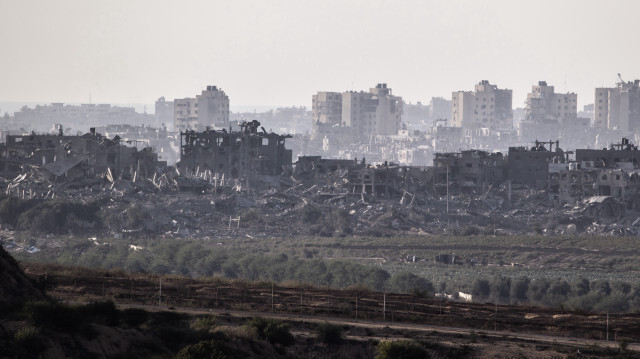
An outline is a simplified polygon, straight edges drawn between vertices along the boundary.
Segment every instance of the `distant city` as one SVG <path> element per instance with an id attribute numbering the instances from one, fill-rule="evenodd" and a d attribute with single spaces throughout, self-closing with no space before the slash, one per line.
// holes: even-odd
<path id="1" fill-rule="evenodd" d="M 559 141 L 563 148 L 603 148 L 627 138 L 636 143 L 640 142 L 640 80 L 624 81 L 619 74 L 619 81 L 608 88 L 596 88 L 592 104 L 577 108 L 578 97 L 577 93 L 557 93 L 553 85 L 541 80 L 533 86 L 526 99 L 524 108 L 513 108 L 512 89 L 503 89 L 487 80 L 480 81 L 469 89 L 453 92 L 450 98 L 434 97 L 427 103 L 405 103 L 400 94 L 394 94 L 389 84 L 380 82 L 366 91 L 320 91 L 311 95 L 310 107 L 237 106 L 232 112 L 231 97 L 221 88 L 211 84 L 194 96 L 176 99 L 158 98 L 154 105 L 68 104 L 64 103 L 28 104 L 11 114 L 4 110 L 0 130 L 4 142 L 7 134 L 58 133 L 60 127 L 65 135 L 82 134 L 93 128 L 106 137 L 118 136 L 128 140 L 145 141 L 171 165 L 179 160 L 179 132 L 230 129 L 238 129 L 243 122 L 259 121 L 269 132 L 293 135 L 288 143 L 294 158 L 306 155 L 320 155 L 326 158 L 344 159 L 365 158 L 371 163 L 393 162 L 402 165 L 424 166 L 432 165 L 435 153 L 475 149 L 491 152 L 507 152 L 510 146 L 529 146 L 535 141 Z M 5 110 L 17 107 L 17 103 L 4 103 Z"/>

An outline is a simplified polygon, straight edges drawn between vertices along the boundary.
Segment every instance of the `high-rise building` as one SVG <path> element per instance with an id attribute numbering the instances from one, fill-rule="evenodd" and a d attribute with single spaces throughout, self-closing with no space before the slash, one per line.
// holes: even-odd
<path id="1" fill-rule="evenodd" d="M 391 89 L 385 84 L 379 84 L 374 88 L 370 88 L 369 92 L 360 91 L 360 92 L 349 91 L 341 93 L 333 92 L 318 92 L 312 99 L 313 134 L 315 138 L 322 138 L 326 135 L 334 135 L 336 131 L 346 135 L 353 136 L 359 139 L 363 139 L 378 135 L 396 135 L 401 126 L 403 107 L 402 98 L 392 95 Z"/>
<path id="2" fill-rule="evenodd" d="M 174 99 L 174 129 L 182 131 L 187 130 L 193 130 L 200 131 L 208 128 L 226 128 L 229 123 L 229 98 L 223 91 L 215 86 L 207 86 L 206 90 L 203 90 L 201 94 L 194 98 Z"/>
<path id="3" fill-rule="evenodd" d="M 155 103 L 155 126 L 159 128 L 163 125 L 169 126 L 173 123 L 174 117 L 174 101 L 166 101 L 164 97 L 160 97 Z"/>
<path id="4" fill-rule="evenodd" d="M 491 85 L 486 79 L 475 85 L 475 91 L 460 91 L 452 93 L 452 104 L 451 117 L 453 126 L 467 128 L 471 129 L 476 128 L 486 128 L 498 130 L 512 129 L 513 110 L 512 109 L 512 90 L 508 89 L 498 89 L 496 85 Z"/>
<path id="5" fill-rule="evenodd" d="M 317 94 L 312 96 L 312 114 L 313 122 L 318 122 L 330 125 L 341 125 L 342 107 L 342 94 L 337 92 L 318 92 Z"/>
<path id="6" fill-rule="evenodd" d="M 317 94 L 312 96 L 312 137 L 315 138 L 320 135 L 324 135 L 327 129 L 335 127 L 342 127 L 342 94 L 337 92 L 318 92 Z"/>
<path id="7" fill-rule="evenodd" d="M 527 96 L 525 112 L 525 121 L 536 123 L 555 123 L 562 125 L 577 117 L 577 94 L 573 93 L 560 94 L 554 92 L 554 86 L 548 86 L 545 81 L 539 81 L 537 86 L 532 86 L 532 91 Z"/>
<path id="8" fill-rule="evenodd" d="M 615 129 L 627 132 L 640 130 L 640 79 L 633 82 L 627 82 L 621 81 L 617 83 L 617 87 L 611 88 L 596 88 L 595 92 L 594 115 L 594 126 L 606 129 Z"/>
<path id="9" fill-rule="evenodd" d="M 182 99 L 174 99 L 174 131 L 201 130 L 200 125 L 198 120 L 197 105 L 197 100 L 194 98 L 186 98 Z"/>
<path id="10" fill-rule="evenodd" d="M 215 86 L 207 86 L 207 90 L 203 90 L 201 94 L 196 96 L 197 100 L 197 108 L 199 123 L 205 127 L 220 128 L 224 128 L 228 127 L 229 121 L 229 99 L 225 92 Z"/>
<path id="11" fill-rule="evenodd" d="M 353 128 L 355 135 L 363 139 L 378 135 L 397 135 L 398 131 L 401 127 L 403 108 L 402 97 L 392 95 L 391 88 L 388 88 L 386 82 L 378 85 L 374 88 L 370 88 L 369 92 L 356 92 L 350 91 L 342 93 L 342 122 L 347 126 Z"/>

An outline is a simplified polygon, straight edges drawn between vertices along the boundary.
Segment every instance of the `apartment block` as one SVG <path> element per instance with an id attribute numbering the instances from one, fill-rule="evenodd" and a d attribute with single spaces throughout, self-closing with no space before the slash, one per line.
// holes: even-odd
<path id="1" fill-rule="evenodd" d="M 453 126 L 467 128 L 487 128 L 495 130 L 504 130 L 512 128 L 513 115 L 512 104 L 512 90 L 508 89 L 498 89 L 496 85 L 490 84 L 486 79 L 475 85 L 475 91 L 460 91 L 452 93 L 452 102 L 451 117 Z"/>
<path id="2" fill-rule="evenodd" d="M 342 127 L 342 94 L 338 92 L 318 92 L 317 94 L 312 96 L 312 137 L 315 138 L 320 135 L 320 138 L 325 135 L 328 130 L 330 131 L 333 127 Z"/>
<path id="3" fill-rule="evenodd" d="M 197 100 L 194 98 L 185 98 L 181 99 L 174 99 L 174 131 L 199 130 L 201 126 L 200 125 L 198 117 L 197 104 Z"/>
<path id="4" fill-rule="evenodd" d="M 223 91 L 215 86 L 207 86 L 206 90 L 203 90 L 202 93 L 193 98 L 174 99 L 174 130 L 182 131 L 189 130 L 201 131 L 207 128 L 226 128 L 229 123 L 229 98 Z"/>
<path id="5" fill-rule="evenodd" d="M 554 86 L 547 85 L 546 81 L 539 81 L 537 86 L 532 86 L 532 90 L 527 96 L 525 111 L 525 121 L 536 123 L 555 123 L 562 125 L 570 123 L 572 119 L 577 118 L 577 94 L 573 93 L 560 94 L 554 92 Z"/>
<path id="6" fill-rule="evenodd" d="M 612 88 L 596 88 L 595 92 L 594 115 L 594 126 L 605 129 L 616 129 L 625 132 L 630 132 L 640 130 L 640 80 L 636 80 L 632 82 L 626 82 L 622 81 L 618 82 L 616 87 Z"/>
<path id="7" fill-rule="evenodd" d="M 174 101 L 167 101 L 164 97 L 160 97 L 155 103 L 155 127 L 169 126 L 173 123 L 174 115 Z"/>
<path id="8" fill-rule="evenodd" d="M 362 91 L 349 91 L 341 93 L 333 92 L 319 92 L 313 96 L 312 112 L 314 134 L 314 138 L 322 138 L 327 134 L 323 132 L 330 129 L 341 128 L 341 132 L 358 139 L 364 139 L 379 135 L 396 135 L 401 127 L 403 108 L 402 97 L 392 95 L 392 90 L 386 84 L 382 83 L 366 92 Z"/>

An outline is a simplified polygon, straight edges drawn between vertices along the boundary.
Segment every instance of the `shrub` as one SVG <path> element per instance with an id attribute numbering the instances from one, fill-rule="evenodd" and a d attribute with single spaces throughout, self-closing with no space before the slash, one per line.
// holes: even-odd
<path id="1" fill-rule="evenodd" d="M 214 315 L 209 315 L 207 316 L 203 316 L 196 318 L 195 322 L 192 324 L 192 328 L 196 330 L 211 331 L 217 327 L 218 323 L 217 324 L 217 320 Z"/>
<path id="2" fill-rule="evenodd" d="M 175 358 L 180 359 L 197 359 L 206 358 L 227 359 L 236 358 L 236 357 L 222 339 L 212 339 L 214 340 L 202 341 L 196 344 L 189 345 L 181 349 L 177 354 Z"/>
<path id="3" fill-rule="evenodd" d="M 304 223 L 313 224 L 317 223 L 318 221 L 322 216 L 322 211 L 318 208 L 315 206 L 311 204 L 307 204 L 302 208 L 301 213 L 301 219 Z"/>
<path id="4" fill-rule="evenodd" d="M 164 326 L 181 327 L 185 327 L 184 320 L 188 317 L 185 315 L 180 313 L 168 311 L 161 311 L 163 312 L 154 313 L 151 319 L 151 326 Z"/>
<path id="5" fill-rule="evenodd" d="M 128 228 L 137 228 L 141 226 L 149 217 L 150 219 L 150 214 L 148 210 L 141 205 L 136 204 L 126 210 L 126 215 L 125 226 Z"/>
<path id="6" fill-rule="evenodd" d="M 132 327 L 137 327 L 146 322 L 149 318 L 149 313 L 144 310 L 136 308 L 127 308 L 122 311 L 120 315 L 122 320 L 127 326 Z"/>
<path id="7" fill-rule="evenodd" d="M 485 299 L 489 297 L 491 293 L 491 289 L 489 281 L 485 279 L 476 279 L 473 284 L 472 290 L 472 294 L 474 298 L 476 298 Z"/>
<path id="8" fill-rule="evenodd" d="M 325 322 L 319 325 L 316 330 L 317 334 L 316 338 L 319 342 L 330 345 L 335 345 L 340 343 L 343 339 L 343 327 Z"/>
<path id="9" fill-rule="evenodd" d="M 55 328 L 62 331 L 69 332 L 77 332 L 82 324 L 83 320 L 76 308 L 61 305 L 54 303 L 43 301 L 27 302 L 23 308 L 23 309 L 28 319 L 37 327 L 46 327 Z"/>
<path id="10" fill-rule="evenodd" d="M 419 297 L 423 297 L 427 296 L 435 291 L 433 284 L 428 280 L 413 273 L 406 271 L 402 271 L 395 275 L 389 282 L 391 289 L 401 293 L 411 293 Z"/>
<path id="11" fill-rule="evenodd" d="M 395 342 L 387 341 L 383 341 L 378 344 L 377 350 L 376 359 L 393 359 L 397 358 L 408 359 L 423 359 L 432 357 L 430 354 L 425 348 L 414 342 L 402 341 Z"/>
<path id="12" fill-rule="evenodd" d="M 189 328 L 178 327 L 168 326 L 161 326 L 157 328 L 156 327 L 155 331 L 158 338 L 162 343 L 170 349 L 176 351 L 180 350 L 185 344 L 190 343 L 196 342 L 202 338 Z"/>
<path id="13" fill-rule="evenodd" d="M 475 226 L 471 225 L 467 225 L 462 231 L 461 234 L 464 236 L 469 236 L 478 235 L 480 232 L 479 228 Z"/>
<path id="14" fill-rule="evenodd" d="M 22 200 L 14 197 L 5 197 L 2 195 L 0 203 L 0 223 L 4 225 L 9 225 L 13 227 L 17 226 L 19 215 L 24 211 L 27 206 L 27 201 Z"/>
<path id="15" fill-rule="evenodd" d="M 293 344 L 295 340 L 289 329 L 289 325 L 283 322 L 273 319 L 266 319 L 259 317 L 253 317 L 247 324 L 248 327 L 254 330 L 259 338 L 266 340 L 273 345 L 278 345 L 287 346 Z"/>
<path id="16" fill-rule="evenodd" d="M 44 347 L 40 337 L 40 332 L 37 328 L 31 327 L 25 327 L 18 330 L 14 333 L 14 346 L 16 357 L 37 357 L 43 351 Z"/>
<path id="17" fill-rule="evenodd" d="M 514 280 L 511 285 L 510 290 L 510 297 L 513 302 L 523 302 L 527 300 L 527 293 L 529 286 L 530 280 L 526 277 L 521 277 Z"/>
<path id="18" fill-rule="evenodd" d="M 244 227 L 249 227 L 253 225 L 263 225 L 265 222 L 265 216 L 260 209 L 252 208 L 245 211 L 240 214 L 240 225 Z"/>
<path id="19" fill-rule="evenodd" d="M 104 302 L 98 302 L 89 304 L 83 307 L 79 307 L 78 310 L 85 320 L 89 320 L 93 323 L 97 323 L 102 324 L 109 326 L 114 326 L 118 324 L 119 318 L 119 312 L 112 301 L 106 301 Z"/>
<path id="20" fill-rule="evenodd" d="M 95 203 L 85 204 L 60 200 L 33 200 L 28 202 L 20 207 L 21 212 L 17 221 L 17 228 L 43 233 L 62 233 L 72 231 L 78 227 L 83 227 L 85 222 L 97 222 L 98 205 Z"/>

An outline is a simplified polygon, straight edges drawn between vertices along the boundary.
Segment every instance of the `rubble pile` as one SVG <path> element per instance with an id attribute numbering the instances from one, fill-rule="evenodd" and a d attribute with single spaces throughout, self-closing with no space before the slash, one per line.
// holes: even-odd
<path id="1" fill-rule="evenodd" d="M 483 192 L 460 192 L 442 195 L 436 190 L 430 191 L 428 187 L 405 186 L 396 181 L 393 191 L 383 189 L 358 191 L 358 186 L 348 180 L 350 172 L 346 169 L 322 170 L 298 166 L 284 170 L 277 176 L 257 176 L 227 180 L 222 176 L 205 172 L 183 176 L 175 169 L 160 170 L 150 177 L 114 178 L 107 173 L 102 179 L 96 178 L 57 183 L 43 182 L 33 170 L 11 179 L 0 179 L 6 195 L 27 199 L 64 199 L 83 202 L 99 202 L 104 216 L 119 219 L 104 222 L 99 226 L 102 236 L 153 236 L 184 238 L 194 237 L 216 239 L 246 237 L 313 236 L 341 236 L 354 235 L 377 236 L 418 235 L 505 235 L 528 234 L 565 235 L 636 235 L 640 227 L 640 214 L 627 208 L 614 197 L 593 197 L 574 205 L 558 206 L 542 191 L 523 186 L 492 186 Z M 141 212 L 139 222 L 129 220 L 135 210 Z"/>
<path id="2" fill-rule="evenodd" d="M 633 164 L 640 156 L 640 151 L 626 139 L 608 150 L 576 150 L 577 162 L 569 161 L 570 152 L 558 148 L 559 142 L 536 142 L 534 147 L 509 148 L 509 155 L 476 150 L 437 154 L 432 167 L 404 166 L 385 162 L 374 166 L 362 159 L 328 159 L 317 156 L 301 156 L 294 165 L 284 141 L 291 136 L 269 133 L 256 121 L 242 123 L 240 131 L 213 130 L 180 132 L 180 162 L 174 167 L 167 166 L 151 148 L 128 147 L 118 135 L 110 140 L 91 129 L 90 133 L 80 136 L 30 134 L 10 137 L 0 147 L 0 184 L 4 195 L 25 201 L 64 200 L 99 206 L 99 213 L 88 217 L 80 208 L 69 218 L 54 215 L 64 207 L 39 208 L 49 214 L 47 221 L 41 220 L 36 212 L 30 212 L 21 229 L 37 224 L 60 231 L 71 221 L 74 231 L 84 228 L 115 236 L 154 236 L 218 238 L 296 236 L 392 236 L 412 234 L 425 235 L 504 235 L 527 234 L 568 235 L 635 235 L 640 233 L 640 180 L 640 172 Z M 13 212 L 5 210 L 8 218 L 2 225 L 20 227 L 20 222 Z M 31 208 L 16 206 L 14 212 Z"/>

